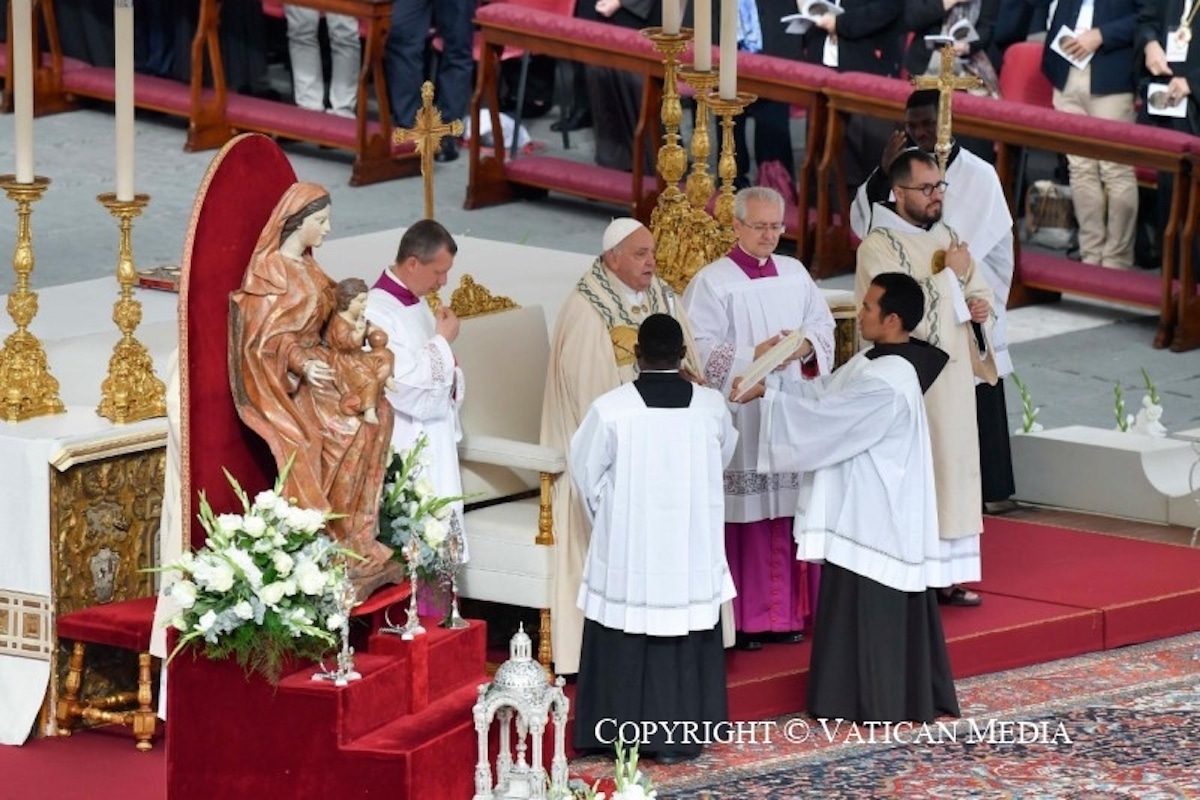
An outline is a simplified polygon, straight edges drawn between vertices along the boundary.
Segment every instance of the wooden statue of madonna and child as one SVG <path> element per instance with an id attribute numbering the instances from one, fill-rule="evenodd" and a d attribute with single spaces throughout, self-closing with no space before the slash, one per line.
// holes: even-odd
<path id="1" fill-rule="evenodd" d="M 312 256 L 330 230 L 331 198 L 323 186 L 295 182 L 281 197 L 257 241 L 239 289 L 230 298 L 229 370 L 236 408 L 243 422 L 266 441 L 280 471 L 291 461 L 284 492 L 302 507 L 336 512 L 340 516 L 329 523 L 331 534 L 344 547 L 363 558 L 350 564 L 350 576 L 361 601 L 378 587 L 403 580 L 403 567 L 391 559 L 392 550 L 376 540 L 380 498 L 389 455 L 394 412 L 383 394 L 395 367 L 385 332 L 369 326 L 364 315 L 368 286 L 356 277 L 335 283 Z"/>

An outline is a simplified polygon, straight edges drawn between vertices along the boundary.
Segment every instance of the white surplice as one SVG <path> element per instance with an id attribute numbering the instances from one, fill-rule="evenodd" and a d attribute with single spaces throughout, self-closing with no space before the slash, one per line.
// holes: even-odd
<path id="1" fill-rule="evenodd" d="M 1004 377 L 1012 372 L 1013 366 L 1009 352 L 1006 321 L 1006 309 L 1014 271 L 1013 222 L 1005 195 L 994 166 L 961 146 L 946 170 L 945 180 L 947 184 L 943 205 L 944 220 L 968 246 L 978 263 L 980 271 L 996 297 L 993 306 L 996 316 L 992 333 L 992 339 L 998 375 Z M 860 239 L 865 238 L 873 223 L 873 210 L 864 181 L 856 193 L 850 216 L 851 228 Z"/>
<path id="2" fill-rule="evenodd" d="M 719 618 L 721 604 L 736 595 L 725 557 L 722 473 L 738 438 L 721 393 L 696 385 L 689 408 L 648 408 L 634 384 L 626 384 L 597 398 L 573 437 L 570 449 L 570 470 L 593 527 L 577 602 L 585 617 L 611 629 L 654 636 L 683 636 L 692 631 L 712 630 Z"/>
<path id="3" fill-rule="evenodd" d="M 395 357 L 393 379 L 397 388 L 386 390 L 386 397 L 396 413 L 391 442 L 397 453 L 410 449 L 422 433 L 427 437 L 426 453 L 429 459 L 427 476 L 439 497 L 462 495 L 457 446 L 463 435 L 458 414 L 465 397 L 464 373 L 457 366 L 448 341 L 435 332 L 435 320 L 429 305 L 423 301 L 411 306 L 405 306 L 390 294 L 380 289 L 369 290 L 365 314 L 371 323 L 386 332 L 389 338 L 388 347 Z M 452 525 L 463 531 L 461 501 L 453 505 Z M 467 561 L 467 543 L 464 535 L 462 561 Z M 398 282 L 389 271 L 384 271 L 384 279 Z"/>
<path id="4" fill-rule="evenodd" d="M 785 386 L 773 376 L 768 380 L 759 445 L 761 471 L 796 471 L 806 473 L 794 530 L 800 559 L 834 564 L 898 591 L 912 592 L 950 584 L 941 555 L 932 461 L 926 412 L 915 369 L 902 357 L 888 355 L 871 360 L 861 352 L 829 377 Z"/>
<path id="5" fill-rule="evenodd" d="M 806 337 L 813 345 L 820 375 L 832 372 L 835 346 L 835 324 L 827 302 L 799 260 L 775 254 L 772 258 L 779 276 L 751 279 L 731 258 L 725 257 L 702 268 L 690 282 L 683 296 L 683 305 L 691 325 L 706 383 L 728 396 L 732 381 L 754 362 L 755 345 L 785 330 L 805 329 Z M 725 518 L 728 522 L 744 523 L 791 516 L 795 510 L 799 477 L 793 473 L 766 475 L 757 472 L 760 403 L 754 401 L 734 407 L 734 424 L 741 437 L 725 474 L 726 503 Z M 804 382 L 798 360 L 777 373 L 787 382 Z"/>

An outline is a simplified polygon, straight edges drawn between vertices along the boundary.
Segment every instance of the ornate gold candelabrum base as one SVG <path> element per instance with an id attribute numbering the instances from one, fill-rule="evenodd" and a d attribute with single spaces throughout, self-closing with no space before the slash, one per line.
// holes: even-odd
<path id="1" fill-rule="evenodd" d="M 711 152 L 711 139 L 709 131 L 710 108 L 708 104 L 708 95 L 718 82 L 719 73 L 712 70 L 698 71 L 693 68 L 680 68 L 679 75 L 694 91 L 694 97 L 697 105 L 690 147 L 692 161 L 691 170 L 686 183 L 686 195 L 693 208 L 706 212 L 707 205 L 715 190 L 715 180 L 709 172 L 709 159 Z"/>
<path id="2" fill-rule="evenodd" d="M 656 50 L 663 54 L 664 73 L 663 94 L 660 116 L 664 131 L 664 142 L 658 152 L 656 168 L 666 185 L 651 216 L 651 230 L 654 236 L 658 275 L 678 292 L 682 291 L 690 277 L 686 272 L 689 238 L 686 233 L 690 218 L 690 205 L 680 187 L 686 168 L 686 153 L 680 142 L 679 130 L 682 117 L 682 108 L 677 85 L 678 57 L 692 37 L 691 29 L 684 29 L 678 34 L 665 33 L 661 28 L 649 28 L 642 31 L 653 43 Z"/>
<path id="3" fill-rule="evenodd" d="M 736 98 L 728 99 L 721 98 L 718 93 L 710 92 L 707 99 L 708 104 L 719 118 L 722 131 L 722 141 L 718 165 L 718 174 L 721 180 L 720 193 L 716 202 L 715 215 L 720 227 L 720 234 L 727 250 L 731 247 L 736 238 L 733 231 L 735 180 L 737 172 L 733 131 L 735 117 L 741 114 L 748 105 L 757 99 L 756 95 L 738 92 Z"/>
<path id="4" fill-rule="evenodd" d="M 137 276 L 132 253 L 131 238 L 133 219 L 140 214 L 149 201 L 149 195 L 138 194 L 128 201 L 118 200 L 114 193 L 105 193 L 97 198 L 119 222 L 120 236 L 117 267 L 117 277 L 120 288 L 120 297 L 114 305 L 113 319 L 122 334 L 110 358 L 108 374 L 102 385 L 98 414 L 117 424 L 123 424 L 165 415 L 165 385 L 154 373 L 153 361 L 148 351 L 133 335 L 142 318 L 141 303 L 132 297 Z"/>
<path id="5" fill-rule="evenodd" d="M 16 243 L 12 262 L 17 281 L 7 300 L 7 310 L 17 329 L 7 337 L 0 353 L 0 414 L 6 422 L 17 422 L 35 417 L 65 412 L 65 408 L 59 397 L 59 383 L 50 373 L 45 352 L 41 343 L 28 329 L 38 310 L 37 294 L 29 289 L 29 285 L 35 262 L 30 223 L 32 204 L 40 199 L 50 184 L 49 178 L 38 176 L 30 183 L 19 183 L 14 175 L 1 175 L 0 187 L 17 206 L 18 221 Z"/>

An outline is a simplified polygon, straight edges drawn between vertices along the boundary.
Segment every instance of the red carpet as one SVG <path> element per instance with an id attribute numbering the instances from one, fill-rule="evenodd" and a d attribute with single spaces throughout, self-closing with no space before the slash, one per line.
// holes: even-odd
<path id="1" fill-rule="evenodd" d="M 1200 550 L 989 517 L 983 539 L 985 580 L 978 586 L 986 601 L 980 608 L 945 608 L 943 618 L 955 677 L 963 678 L 1200 630 Z M 131 737 L 121 731 L 94 731 L 66 739 L 33 741 L 21 748 L 0 747 L 0 800 L 116 800 L 162 800 L 166 795 L 165 745 L 161 737 L 150 754 L 136 753 Z M 760 719 L 802 710 L 809 644 L 771 645 L 757 653 L 729 653 L 730 715 L 736 719 Z M 361 740 L 368 753 L 385 738 L 403 743 L 385 727 Z M 439 800 L 438 786 L 421 786 L 423 797 Z M 231 727 L 239 724 L 227 716 L 218 724 Z"/>

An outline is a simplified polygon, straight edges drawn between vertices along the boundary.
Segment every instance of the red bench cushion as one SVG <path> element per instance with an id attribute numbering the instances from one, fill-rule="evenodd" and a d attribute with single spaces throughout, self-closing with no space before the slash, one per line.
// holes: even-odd
<path id="1" fill-rule="evenodd" d="M 549 156 L 531 156 L 505 162 L 505 173 L 508 180 L 628 206 L 635 201 L 632 175 L 626 172 Z M 642 180 L 642 197 L 657 192 L 657 177 L 645 175 Z"/>
<path id="2" fill-rule="evenodd" d="M 57 617 L 56 628 L 59 638 L 95 644 L 108 645 L 141 652 L 146 652 L 149 648 L 157 597 L 148 597 L 93 606 Z"/>

